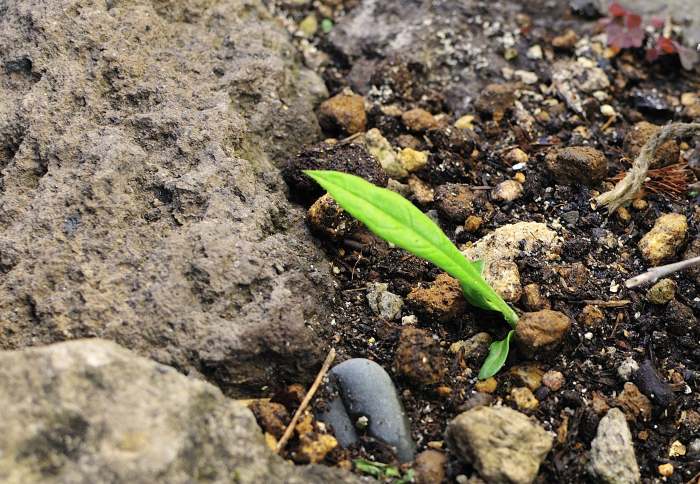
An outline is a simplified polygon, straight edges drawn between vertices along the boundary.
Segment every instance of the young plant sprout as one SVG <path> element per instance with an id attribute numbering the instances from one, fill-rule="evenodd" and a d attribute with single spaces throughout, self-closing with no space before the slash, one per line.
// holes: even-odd
<path id="1" fill-rule="evenodd" d="M 433 221 L 402 196 L 390 190 L 378 187 L 356 176 L 335 171 L 309 170 L 304 172 L 321 185 L 335 200 L 344 209 L 367 226 L 373 233 L 385 240 L 419 257 L 429 261 L 439 267 L 459 281 L 464 295 L 469 303 L 479 308 L 500 312 L 512 328 L 504 339 L 490 344 L 489 354 L 479 373 L 479 379 L 485 379 L 497 373 L 506 361 L 512 336 L 518 320 L 518 315 L 493 289 L 482 277 L 483 261 L 468 261 L 459 250 Z"/>

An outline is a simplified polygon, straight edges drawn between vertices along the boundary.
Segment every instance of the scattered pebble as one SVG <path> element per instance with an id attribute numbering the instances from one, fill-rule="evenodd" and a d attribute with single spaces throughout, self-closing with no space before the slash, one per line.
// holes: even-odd
<path id="1" fill-rule="evenodd" d="M 408 172 L 399 160 L 396 153 L 391 145 L 376 127 L 368 131 L 364 137 L 366 147 L 369 152 L 377 159 L 384 170 L 390 177 L 401 179 L 408 176 Z"/>
<path id="2" fill-rule="evenodd" d="M 524 308 L 529 311 L 536 311 L 550 308 L 550 302 L 542 295 L 540 286 L 535 283 L 524 285 L 520 301 Z"/>
<path id="3" fill-rule="evenodd" d="M 255 400 L 247 406 L 253 413 L 258 423 L 263 430 L 273 436 L 278 440 L 281 438 L 290 420 L 290 416 L 285 406 L 279 403 L 272 402 L 265 400 Z"/>
<path id="4" fill-rule="evenodd" d="M 513 108 L 515 101 L 515 93 L 516 86 L 509 84 L 488 84 L 481 92 L 474 104 L 475 108 L 481 113 L 491 117 L 498 121 L 509 111 Z"/>
<path id="5" fill-rule="evenodd" d="M 526 54 L 529 59 L 537 60 L 543 58 L 543 53 L 542 49 L 539 45 L 535 44 L 528 49 Z"/>
<path id="6" fill-rule="evenodd" d="M 533 410 L 539 406 L 539 402 L 530 389 L 526 387 L 512 388 L 510 395 L 517 407 L 521 410 Z"/>
<path id="7" fill-rule="evenodd" d="M 677 284 L 674 280 L 665 278 L 659 281 L 650 288 L 647 292 L 647 298 L 651 303 L 661 305 L 668 303 L 675 298 L 675 293 L 677 288 Z"/>
<path id="8" fill-rule="evenodd" d="M 675 440 L 671 445 L 669 449 L 669 457 L 676 457 L 685 456 L 687 452 L 686 446 L 681 442 L 679 440 Z"/>
<path id="9" fill-rule="evenodd" d="M 411 148 L 404 148 L 399 152 L 398 159 L 405 170 L 410 173 L 417 171 L 425 167 L 428 162 L 428 153 L 424 151 L 418 151 Z"/>
<path id="10" fill-rule="evenodd" d="M 324 130 L 331 132 L 340 130 L 349 135 L 364 132 L 367 121 L 363 96 L 352 94 L 341 93 L 321 103 L 318 113 L 319 122 Z"/>
<path id="11" fill-rule="evenodd" d="M 681 214 L 671 213 L 660 216 L 656 221 L 653 227 L 639 242 L 638 246 L 645 260 L 650 264 L 654 266 L 658 265 L 674 257 L 677 251 L 683 243 L 687 234 L 688 226 L 686 216 Z"/>
<path id="12" fill-rule="evenodd" d="M 666 463 L 664 464 L 660 464 L 658 467 L 658 473 L 663 477 L 671 477 L 673 474 L 674 470 L 674 466 L 670 463 Z"/>
<path id="13" fill-rule="evenodd" d="M 564 375 L 560 372 L 555 370 L 548 370 L 542 377 L 542 383 L 548 388 L 553 391 L 558 391 L 565 383 L 565 379 Z"/>
<path id="14" fill-rule="evenodd" d="M 576 32 L 572 29 L 568 29 L 562 34 L 554 37 L 551 42 L 552 46 L 556 49 L 565 50 L 569 50 L 573 49 L 578 39 Z"/>
<path id="15" fill-rule="evenodd" d="M 601 104 L 600 110 L 601 114 L 607 117 L 612 117 L 617 115 L 617 114 L 615 110 L 611 105 L 607 104 L 603 104 L 602 106 Z"/>
<path id="16" fill-rule="evenodd" d="M 435 200 L 437 208 L 441 215 L 453 222 L 458 223 L 463 223 L 469 215 L 474 215 L 481 205 L 486 203 L 483 199 L 483 195 L 475 192 L 467 185 L 463 184 L 448 183 L 439 186 L 435 191 Z"/>
<path id="17" fill-rule="evenodd" d="M 607 159 L 602 152 L 594 148 L 587 146 L 575 146 L 571 147 L 552 149 L 546 156 L 545 160 L 547 168 L 557 182 L 566 184 L 575 183 L 582 183 L 587 185 L 591 185 L 604 179 L 607 175 Z"/>
<path id="18" fill-rule="evenodd" d="M 406 299 L 407 303 L 419 313 L 425 315 L 427 319 L 445 322 L 456 318 L 464 314 L 467 308 L 467 304 L 458 281 L 447 274 L 441 273 L 429 287 L 425 288 L 421 287 L 417 287 L 411 290 Z"/>
<path id="19" fill-rule="evenodd" d="M 464 115 L 457 120 L 454 124 L 454 127 L 458 129 L 473 130 L 474 128 L 473 124 L 475 117 L 472 115 Z"/>
<path id="20" fill-rule="evenodd" d="M 598 306 L 594 305 L 587 304 L 583 309 L 578 319 L 585 326 L 589 328 L 596 328 L 600 326 L 605 320 L 605 314 Z"/>
<path id="21" fill-rule="evenodd" d="M 639 468 L 637 464 L 632 438 L 625 416 L 618 408 L 612 408 L 599 422 L 596 436 L 591 444 L 590 461 L 590 471 L 602 481 L 607 484 L 635 484 L 640 482 L 641 478 Z"/>
<path id="22" fill-rule="evenodd" d="M 544 372 L 540 367 L 535 364 L 522 364 L 514 367 L 509 370 L 509 374 L 514 377 L 531 390 L 533 391 L 541 386 Z"/>
<path id="23" fill-rule="evenodd" d="M 369 285 L 367 293 L 367 299 L 370 307 L 374 313 L 387 320 L 393 320 L 400 316 L 401 310 L 403 306 L 403 301 L 401 297 L 388 291 L 388 283 L 373 283 Z"/>
<path id="24" fill-rule="evenodd" d="M 488 352 L 489 346 L 492 342 L 492 338 L 490 334 L 486 332 L 480 332 L 465 340 L 461 340 L 454 343 L 450 346 L 450 352 L 456 354 L 461 352 L 462 357 L 467 361 L 473 363 L 480 363 L 486 356 Z"/>
<path id="25" fill-rule="evenodd" d="M 333 427 L 338 442 L 345 448 L 359 440 L 353 423 L 361 416 L 366 416 L 368 420 L 367 431 L 369 435 L 394 447 L 400 460 L 404 462 L 413 460 L 415 452 L 415 444 L 411 438 L 410 426 L 395 387 L 389 376 L 381 366 L 367 359 L 358 358 L 348 360 L 333 367 L 328 374 L 329 389 L 335 397 L 317 418 Z"/>
<path id="26" fill-rule="evenodd" d="M 435 193 L 433 189 L 428 184 L 424 182 L 419 178 L 415 176 L 411 176 L 408 180 L 408 185 L 412 192 L 414 198 L 418 203 L 423 204 L 428 204 L 434 202 Z"/>
<path id="27" fill-rule="evenodd" d="M 325 194 L 316 201 L 309 209 L 307 213 L 307 221 L 310 227 L 314 232 L 333 239 L 341 239 L 349 235 L 360 227 L 360 223 L 338 205 L 330 195 Z"/>
<path id="28" fill-rule="evenodd" d="M 524 191 L 522 184 L 514 180 L 505 180 L 497 185 L 491 192 L 491 196 L 493 200 L 498 201 L 511 202 L 521 197 Z"/>
<path id="29" fill-rule="evenodd" d="M 535 73 L 531 71 L 519 70 L 515 70 L 513 74 L 515 78 L 526 84 L 530 85 L 534 84 L 538 82 L 538 77 Z"/>
<path id="30" fill-rule="evenodd" d="M 441 483 L 445 478 L 445 467 L 447 463 L 447 457 L 445 453 L 436 450 L 428 449 L 418 454 L 415 459 L 413 467 L 415 474 L 415 482 L 418 484 L 426 484 Z"/>
<path id="31" fill-rule="evenodd" d="M 571 321 L 569 317 L 563 313 L 547 309 L 524 314 L 520 318 L 516 327 L 515 340 L 525 355 L 532 356 L 554 348 L 559 344 L 571 326 Z"/>
<path id="32" fill-rule="evenodd" d="M 441 125 L 436 118 L 429 112 L 423 109 L 417 108 L 404 112 L 401 117 L 404 124 L 410 131 L 419 132 L 437 128 Z"/>
<path id="33" fill-rule="evenodd" d="M 299 24 L 299 28 L 302 34 L 306 37 L 311 37 L 317 32 L 318 28 L 318 22 L 317 18 L 313 13 L 304 18 Z"/>
<path id="34" fill-rule="evenodd" d="M 442 380 L 446 372 L 445 361 L 439 344 L 427 330 L 411 327 L 405 327 L 401 332 L 397 349 L 395 353 L 394 363 L 397 373 L 415 384 L 429 385 L 434 384 Z"/>
<path id="35" fill-rule="evenodd" d="M 522 289 L 519 270 L 517 264 L 510 260 L 496 260 L 484 266 L 483 277 L 492 287 L 496 293 L 500 296 L 507 302 L 515 302 L 519 300 L 522 294 Z"/>
<path id="36" fill-rule="evenodd" d="M 473 465 L 485 481 L 519 484 L 528 484 L 534 481 L 542 462 L 552 446 L 552 436 L 539 425 L 525 415 L 507 407 L 486 407 L 482 406 L 463 412 L 449 423 L 446 433 L 450 448 L 464 461 Z"/>
<path id="37" fill-rule="evenodd" d="M 526 164 L 529 160 L 529 156 L 522 149 L 518 148 L 513 148 L 505 154 L 504 159 L 507 164 L 511 166 L 519 164 Z"/>
<path id="38" fill-rule="evenodd" d="M 478 381 L 475 385 L 475 390 L 478 392 L 485 393 L 489 394 L 495 392 L 497 385 L 497 380 L 493 377 L 486 378 L 488 379 Z"/>
<path id="39" fill-rule="evenodd" d="M 640 392 L 638 387 L 634 383 L 626 382 L 623 390 L 618 396 L 615 403 L 622 408 L 627 418 L 632 421 L 639 417 L 647 421 L 650 418 L 652 410 L 652 405 L 650 400 L 645 395 Z"/>
<path id="40" fill-rule="evenodd" d="M 464 226 L 465 230 L 470 233 L 474 233 L 478 231 L 481 227 L 483 223 L 483 219 L 481 217 L 473 215 L 467 216 Z"/>
<path id="41" fill-rule="evenodd" d="M 631 381 L 633 374 L 639 370 L 639 366 L 635 359 L 631 357 L 627 357 L 626 359 L 621 362 L 617 369 L 617 373 L 624 382 Z"/>

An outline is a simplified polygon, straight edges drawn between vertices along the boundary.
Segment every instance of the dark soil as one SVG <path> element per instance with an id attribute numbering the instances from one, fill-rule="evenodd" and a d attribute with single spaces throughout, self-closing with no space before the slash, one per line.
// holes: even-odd
<path id="1" fill-rule="evenodd" d="M 464 230 L 461 224 L 440 216 L 440 225 L 458 246 L 473 242 L 499 226 L 520 221 L 539 221 L 556 227 L 565 240 L 560 260 L 554 262 L 523 256 L 516 259 L 523 285 L 537 282 L 553 308 L 570 316 L 575 321 L 559 350 L 534 362 L 543 370 L 558 370 L 567 381 L 556 393 L 542 386 L 534 392 L 540 403 L 532 414 L 545 428 L 557 434 L 554 447 L 542 465 L 537 482 L 588 482 L 587 464 L 590 445 L 603 412 L 593 401 L 614 406 L 625 382 L 617 374 L 618 365 L 631 355 L 643 368 L 634 381 L 653 403 L 651 418 L 638 417 L 629 420 L 643 481 L 659 480 L 658 465 L 671 461 L 676 471 L 666 482 L 687 482 L 700 471 L 697 455 L 668 457 L 671 443 L 678 440 L 686 444 L 700 436 L 700 369 L 698 271 L 672 275 L 678 286 L 675 303 L 668 306 L 651 304 L 645 297 L 646 288 L 626 290 L 623 281 L 647 269 L 636 245 L 661 213 L 685 213 L 689 223 L 688 238 L 676 258 L 699 236 L 700 218 L 697 195 L 645 192 L 646 208 L 629 208 L 629 218 L 592 209 L 591 199 L 606 184 L 556 183 L 545 168 L 544 157 L 553 148 L 585 144 L 601 150 L 608 157 L 608 178 L 630 167 L 622 143 L 633 123 L 643 120 L 660 123 L 685 120 L 677 100 L 683 92 L 700 92 L 697 74 L 684 72 L 674 58 L 648 64 L 638 52 L 626 52 L 599 62 L 611 81 L 607 103 L 620 115 L 611 124 L 600 112 L 600 103 L 588 96 L 585 115 L 578 115 L 561 104 L 551 109 L 542 98 L 556 98 L 555 94 L 542 96 L 537 86 L 519 85 L 522 108 L 536 118 L 530 134 L 508 109 L 500 120 L 484 111 L 451 113 L 437 85 L 422 85 L 423 66 L 392 59 L 372 75 L 370 83 L 378 88 L 392 80 L 393 103 L 403 111 L 417 107 L 446 115 L 450 125 L 463 114 L 475 114 L 470 143 L 453 142 L 443 127 L 427 133 L 409 132 L 397 117 L 384 114 L 376 101 L 368 111 L 368 129 L 377 127 L 394 147 L 411 141 L 417 149 L 430 152 L 430 163 L 416 175 L 434 188 L 447 182 L 490 188 L 516 174 L 502 155 L 516 145 L 529 154 L 522 197 L 512 202 L 491 201 L 482 226 L 475 233 Z M 451 344 L 485 330 L 498 339 L 508 330 L 498 315 L 470 308 L 464 315 L 443 323 L 420 316 L 416 325 L 436 336 L 448 369 L 437 383 L 417 386 L 401 378 L 394 365 L 403 323 L 378 319 L 366 302 L 366 286 L 373 282 L 387 282 L 390 291 L 405 298 L 414 287 L 432 282 L 442 271 L 399 249 L 393 249 L 363 229 L 340 240 L 320 237 L 337 277 L 338 289 L 334 306 L 328 309 L 328 345 L 336 348 L 340 359 L 363 356 L 379 363 L 393 376 L 402 396 L 419 450 L 442 447 L 446 425 L 474 398 L 476 377 L 481 361 L 469 361 L 448 351 Z M 549 84 L 546 65 L 560 59 L 576 59 L 572 52 L 554 52 L 553 58 L 534 65 L 524 52 L 535 43 L 549 50 L 552 38 L 571 26 L 582 39 L 595 34 L 595 23 L 572 15 L 563 5 L 551 10 L 548 22 L 534 4 L 530 18 L 538 16 L 538 25 L 522 28 L 513 69 L 536 70 L 543 84 Z M 321 29 L 310 40 L 301 39 L 302 49 L 312 45 L 328 55 L 327 63 L 319 68 L 333 95 L 350 84 L 351 60 L 336 54 Z M 514 351 L 498 376 L 494 399 L 516 408 L 509 390 L 522 385 L 508 369 L 531 361 Z M 587 326 L 580 313 L 590 300 L 598 301 L 605 318 L 599 325 Z M 271 5 L 292 26 L 314 10 L 311 6 L 289 9 Z M 475 471 L 450 454 L 446 477 L 451 483 L 458 474 L 472 475 Z M 370 444 L 352 450 L 352 457 L 372 457 L 387 462 L 392 459 Z M 692 140 L 686 140 L 680 157 L 694 165 L 699 157 Z M 310 192 L 296 193 L 292 183 L 290 198 L 311 205 Z M 337 20 L 357 2 L 348 2 L 343 6 L 330 10 Z M 434 202 L 419 207 L 425 212 L 438 208 Z M 377 175 L 358 168 L 359 174 L 376 180 Z M 659 106 L 648 102 L 651 97 L 662 101 Z M 534 116 L 538 111 L 548 111 L 548 116 Z M 405 305 L 403 314 L 414 314 Z"/>

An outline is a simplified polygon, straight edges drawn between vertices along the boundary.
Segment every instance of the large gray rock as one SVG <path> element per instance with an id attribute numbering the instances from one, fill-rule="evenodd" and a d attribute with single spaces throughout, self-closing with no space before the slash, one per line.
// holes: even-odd
<path id="1" fill-rule="evenodd" d="M 300 68 L 285 34 L 276 27 L 257 0 L 8 0 L 0 4 L 0 347 L 8 349 L 89 336 L 105 337 L 185 372 L 200 372 L 232 395 L 254 392 L 264 385 L 308 377 L 321 357 L 315 308 L 330 284 L 322 259 L 301 222 L 303 215 L 286 202 L 283 185 L 270 160 L 313 140 L 319 132 L 312 107 L 325 88 L 316 76 Z"/>
<path id="2" fill-rule="evenodd" d="M 590 472 L 605 484 L 634 484 L 639 483 L 641 478 L 639 467 L 636 460 L 632 436 L 623 412 L 617 408 L 612 408 L 599 422 L 596 436 L 591 445 L 591 451 Z"/>
<path id="3" fill-rule="evenodd" d="M 189 378 L 171 368 L 143 358 L 109 341 L 93 339 L 75 341 L 19 351 L 0 352 L 0 407 L 4 410 L 0 423 L 0 481 L 7 483 L 152 483 L 156 482 L 179 483 L 207 482 L 216 483 L 288 483 L 361 482 L 356 477 L 336 469 L 319 466 L 294 467 L 268 449 L 251 412 L 241 404 L 227 398 L 215 387 L 203 381 Z"/>
<path id="4" fill-rule="evenodd" d="M 518 31 L 512 19 L 522 8 L 515 2 L 509 2 L 507 6 L 497 2 L 478 2 L 474 0 L 455 1 L 449 0 L 363 0 L 359 5 L 337 23 L 330 35 L 331 42 L 342 53 L 355 63 L 350 79 L 357 80 L 353 88 L 362 91 L 368 87 L 361 82 L 370 78 L 380 66 L 376 59 L 382 57 L 406 63 L 418 63 L 424 66 L 425 84 L 439 86 L 440 93 L 444 93 L 451 109 L 459 113 L 467 111 L 489 75 L 500 75 L 500 69 L 508 64 L 496 51 L 506 43 L 509 47 L 514 41 L 513 33 Z M 484 19 L 492 16 L 504 22 L 497 25 L 488 24 Z"/>
<path id="5" fill-rule="evenodd" d="M 528 484 L 533 482 L 537 475 L 540 465 L 552 446 L 552 435 L 523 414 L 508 407 L 477 407 L 462 413 L 450 422 L 447 429 L 447 437 L 451 450 L 468 463 L 472 463 L 482 477 L 490 484 Z"/>

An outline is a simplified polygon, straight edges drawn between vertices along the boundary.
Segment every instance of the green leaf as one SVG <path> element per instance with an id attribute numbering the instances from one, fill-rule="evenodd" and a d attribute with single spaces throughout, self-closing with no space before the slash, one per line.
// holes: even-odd
<path id="1" fill-rule="evenodd" d="M 321 28 L 324 33 L 329 33 L 333 28 L 333 22 L 331 19 L 325 18 L 321 21 Z"/>
<path id="2" fill-rule="evenodd" d="M 376 186 L 356 176 L 334 171 L 309 170 L 304 172 L 319 183 L 336 201 L 344 209 L 367 226 L 372 232 L 387 241 L 433 263 L 460 281 L 466 299 L 474 306 L 489 310 L 501 312 L 512 327 L 515 327 L 518 317 L 511 307 L 494 291 L 480 274 L 484 264 L 469 262 L 433 221 L 407 200 L 395 192 Z"/>
<path id="3" fill-rule="evenodd" d="M 352 462 L 354 462 L 356 469 L 366 474 L 379 478 L 384 474 L 384 468 L 385 464 L 377 463 L 363 459 L 356 459 Z"/>
<path id="4" fill-rule="evenodd" d="M 489 347 L 489 354 L 481 368 L 478 377 L 480 379 L 486 379 L 496 374 L 503 366 L 507 358 L 509 351 L 510 342 L 515 330 L 510 330 L 507 335 L 503 340 L 493 342 Z"/>

